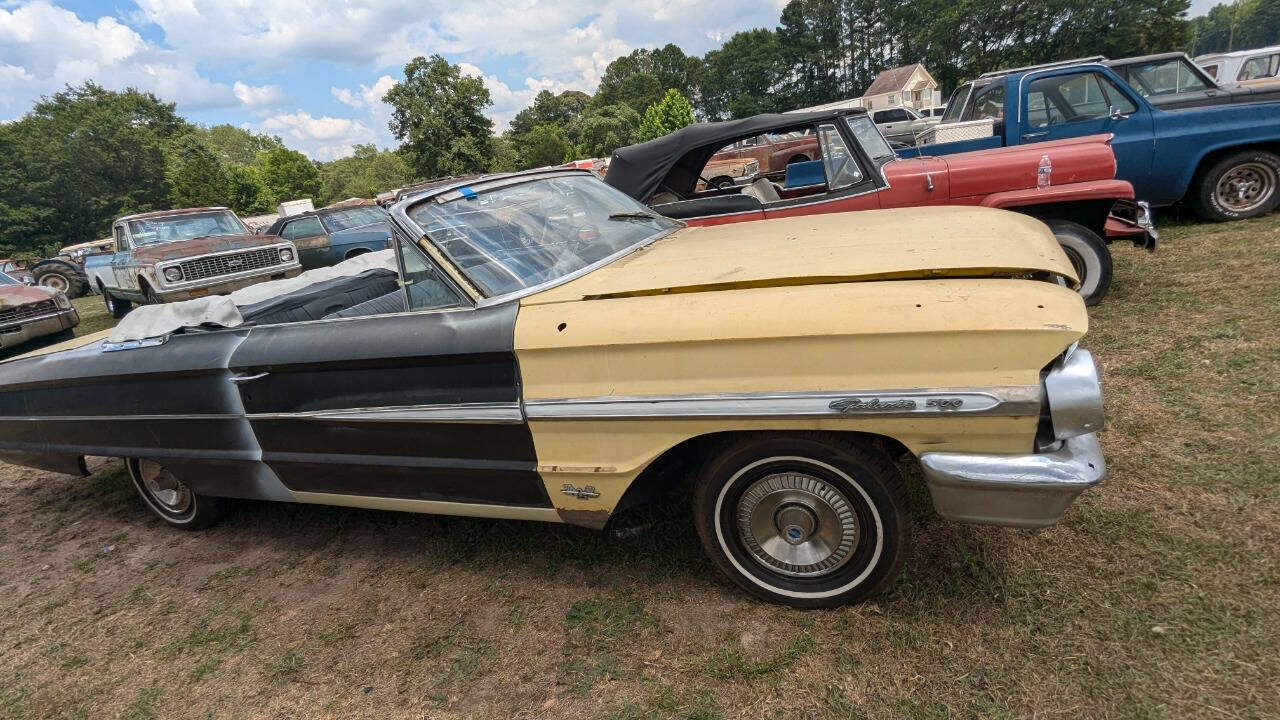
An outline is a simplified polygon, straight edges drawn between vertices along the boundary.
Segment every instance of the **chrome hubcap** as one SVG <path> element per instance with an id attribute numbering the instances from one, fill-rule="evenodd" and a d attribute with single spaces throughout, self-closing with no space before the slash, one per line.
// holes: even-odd
<path id="1" fill-rule="evenodd" d="M 159 464 L 148 460 L 141 460 L 139 464 L 139 471 L 144 485 L 154 500 L 168 511 L 177 514 L 181 514 L 190 508 L 192 501 L 192 495 L 189 489 L 174 477 L 172 473 Z"/>
<path id="2" fill-rule="evenodd" d="M 1271 167 L 1261 163 L 1245 163 L 1231 169 L 1221 177 L 1216 188 L 1216 194 L 1220 203 L 1233 211 L 1246 212 L 1260 207 L 1270 199 L 1275 190 L 1276 182 L 1276 174 Z"/>
<path id="3" fill-rule="evenodd" d="M 54 274 L 50 274 L 43 276 L 38 283 L 42 286 L 61 291 L 66 291 L 68 287 L 68 282 L 62 276 Z"/>
<path id="4" fill-rule="evenodd" d="M 754 560 L 772 571 L 791 576 L 810 577 L 825 575 L 835 571 L 851 558 L 858 545 L 858 520 L 847 498 L 834 486 L 819 478 L 803 473 L 790 472 L 769 475 L 754 482 L 743 494 L 737 504 L 736 513 L 737 528 L 744 545 Z"/>

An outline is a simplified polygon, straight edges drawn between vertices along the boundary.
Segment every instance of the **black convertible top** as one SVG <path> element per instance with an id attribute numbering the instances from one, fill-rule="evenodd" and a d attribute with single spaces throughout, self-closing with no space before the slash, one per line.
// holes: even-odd
<path id="1" fill-rule="evenodd" d="M 845 115 L 866 112 L 861 107 L 814 112 L 758 115 L 738 120 L 695 124 L 656 139 L 618 149 L 612 155 L 605 179 L 608 184 L 643 202 L 648 200 L 678 163 L 681 174 L 694 181 L 711 156 L 732 141 L 758 134 L 831 120 Z"/>

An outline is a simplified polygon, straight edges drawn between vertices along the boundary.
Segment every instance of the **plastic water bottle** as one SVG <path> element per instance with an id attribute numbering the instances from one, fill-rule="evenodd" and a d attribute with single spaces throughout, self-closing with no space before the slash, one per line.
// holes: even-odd
<path id="1" fill-rule="evenodd" d="M 1050 186 L 1051 182 L 1051 177 L 1052 167 L 1049 155 L 1043 154 L 1040 160 L 1037 171 L 1037 188 L 1046 188 Z"/>

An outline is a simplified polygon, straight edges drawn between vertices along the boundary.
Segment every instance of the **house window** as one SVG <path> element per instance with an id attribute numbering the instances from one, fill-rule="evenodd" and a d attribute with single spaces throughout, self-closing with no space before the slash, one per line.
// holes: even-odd
<path id="1" fill-rule="evenodd" d="M 889 94 L 887 100 L 889 105 L 892 105 L 896 103 L 896 96 L 892 94 Z"/>
<path id="2" fill-rule="evenodd" d="M 924 101 L 932 101 L 932 89 L 926 87 L 922 92 Z"/>

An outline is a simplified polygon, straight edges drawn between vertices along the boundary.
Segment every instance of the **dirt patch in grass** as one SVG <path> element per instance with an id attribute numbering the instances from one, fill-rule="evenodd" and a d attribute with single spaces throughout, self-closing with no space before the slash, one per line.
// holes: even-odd
<path id="1" fill-rule="evenodd" d="M 757 602 L 720 580 L 700 552 L 684 505 L 653 509 L 646 532 L 625 543 L 569 527 L 244 502 L 223 525 L 198 535 L 171 531 L 149 516 L 117 462 L 101 465 L 89 480 L 0 466 L 0 718 L 279 717 L 582 718 L 1041 717 L 1276 717 L 1280 697 L 1280 348 L 1279 217 L 1220 225 L 1170 225 L 1158 255 L 1115 246 L 1116 286 L 1093 315 L 1087 343 L 1102 364 L 1110 422 L 1103 439 L 1112 473 L 1105 484 L 1082 497 L 1062 525 L 1036 533 L 949 524 L 935 517 L 909 463 L 916 528 L 914 552 L 901 579 L 876 601 L 833 611 L 797 612 Z"/>

